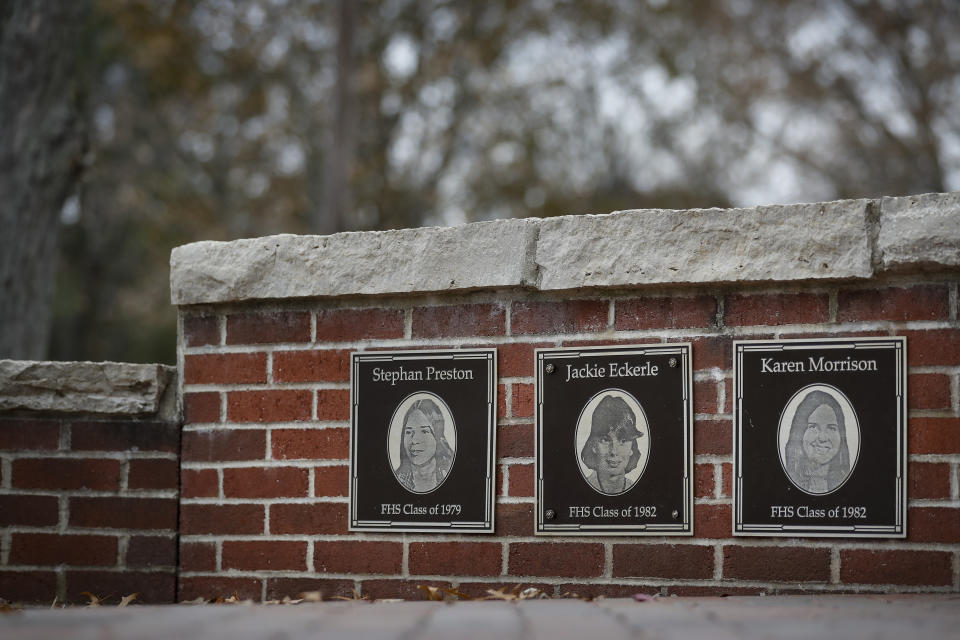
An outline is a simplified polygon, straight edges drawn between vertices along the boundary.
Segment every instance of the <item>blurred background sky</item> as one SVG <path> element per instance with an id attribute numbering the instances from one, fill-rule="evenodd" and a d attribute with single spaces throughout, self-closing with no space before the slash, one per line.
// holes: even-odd
<path id="1" fill-rule="evenodd" d="M 79 186 L 62 207 L 50 358 L 174 363 L 176 313 L 169 303 L 168 262 L 172 247 L 198 240 L 455 224 L 497 218 L 593 213 L 636 208 L 723 207 L 960 190 L 960 4 L 953 0 L 524 0 L 93 0 L 82 52 L 90 157 Z"/>

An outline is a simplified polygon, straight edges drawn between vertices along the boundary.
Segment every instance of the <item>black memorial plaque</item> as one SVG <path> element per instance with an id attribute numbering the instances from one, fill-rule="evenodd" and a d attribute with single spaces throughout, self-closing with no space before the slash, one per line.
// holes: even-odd
<path id="1" fill-rule="evenodd" d="M 689 343 L 680 344 L 536 349 L 536 534 L 554 535 L 692 535 L 693 494 L 692 490 L 693 452 L 692 446 L 691 349 Z"/>
<path id="2" fill-rule="evenodd" d="M 906 537 L 906 339 L 902 337 L 734 341 L 735 399 L 734 534 L 760 536 L 875 537 Z"/>
<path id="3" fill-rule="evenodd" d="M 493 533 L 494 521 L 495 435 L 496 415 L 496 351 L 492 349 L 467 349 L 444 351 L 388 351 L 352 353 L 351 365 L 351 441 L 349 530 L 353 531 L 458 532 Z"/>

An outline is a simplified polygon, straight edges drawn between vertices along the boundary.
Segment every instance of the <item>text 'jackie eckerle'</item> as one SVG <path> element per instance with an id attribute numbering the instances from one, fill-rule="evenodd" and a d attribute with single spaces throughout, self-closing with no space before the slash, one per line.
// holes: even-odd
<path id="1" fill-rule="evenodd" d="M 397 382 L 416 381 L 446 381 L 473 380 L 474 370 L 455 367 L 445 368 L 436 368 L 432 366 L 427 366 L 423 369 L 406 370 L 402 366 L 395 370 L 387 370 L 377 367 L 372 370 L 372 382 L 389 382 L 393 387 Z"/>
<path id="2" fill-rule="evenodd" d="M 625 362 L 611 362 L 605 367 L 600 365 L 587 363 L 581 366 L 567 365 L 567 374 L 565 382 L 575 379 L 608 378 L 654 376 L 658 375 L 659 367 L 648 361 L 641 365 L 636 365 Z"/>
<path id="3" fill-rule="evenodd" d="M 761 373 L 786 373 L 819 372 L 878 371 L 876 360 L 855 360 L 849 356 L 841 360 L 828 360 L 823 357 L 816 358 L 811 356 L 807 362 L 800 360 L 794 361 L 774 362 L 772 358 L 761 358 Z"/>

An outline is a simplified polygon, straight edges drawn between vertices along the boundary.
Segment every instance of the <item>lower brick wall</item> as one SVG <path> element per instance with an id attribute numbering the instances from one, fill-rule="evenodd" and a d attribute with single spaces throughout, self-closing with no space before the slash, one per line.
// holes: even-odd
<path id="1" fill-rule="evenodd" d="M 175 601 L 178 505 L 179 423 L 133 419 L 43 417 L 35 414 L 26 417 L 0 414 L 0 597 L 8 601 L 47 604 L 54 602 L 86 602 L 85 590 L 115 603 L 123 596 L 138 592 L 138 602 L 166 603 Z"/>
<path id="2" fill-rule="evenodd" d="M 536 586 L 551 594 L 626 595 L 636 592 L 691 595 L 815 592 L 960 592 L 960 327 L 956 276 L 926 276 L 860 284 L 749 288 L 681 289 L 564 299 L 525 292 L 489 293 L 383 302 L 354 301 L 197 307 L 181 311 L 184 409 L 179 599 L 226 596 L 273 599 L 319 589 L 327 596 L 361 594 L 373 597 L 423 598 L 422 586 L 452 587 L 472 596 L 503 586 Z M 731 534 L 732 483 L 732 339 L 850 335 L 907 335 L 909 362 L 909 536 L 906 540 L 733 538 Z M 533 515 L 534 458 L 533 355 L 535 347 L 674 342 L 693 343 L 695 428 L 695 534 L 694 538 L 534 537 Z M 353 350 L 491 347 L 498 350 L 497 506 L 495 535 L 448 535 L 349 533 L 346 528 L 349 425 L 349 353 Z"/>

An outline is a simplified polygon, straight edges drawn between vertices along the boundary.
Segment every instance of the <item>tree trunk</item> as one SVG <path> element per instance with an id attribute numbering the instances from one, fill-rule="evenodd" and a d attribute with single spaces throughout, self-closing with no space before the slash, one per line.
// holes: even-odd
<path id="1" fill-rule="evenodd" d="M 327 150 L 324 177 L 324 185 L 320 209 L 315 212 L 315 231 L 321 234 L 329 234 L 344 230 L 347 216 L 352 206 L 350 183 L 354 159 L 356 140 L 355 128 L 356 118 L 354 99 L 354 13 L 353 0 L 339 0 L 339 10 L 335 115 L 333 120 L 332 143 Z"/>
<path id="2" fill-rule="evenodd" d="M 80 0 L 65 2 L 37 2 L 33 0 L 5 0 L 0 3 L 0 358 L 37 359 L 46 358 L 52 315 L 52 299 L 57 252 L 57 233 L 60 211 L 67 197 L 75 191 L 82 168 L 86 142 L 79 63 L 83 56 L 83 30 L 88 24 L 88 1 Z"/>

